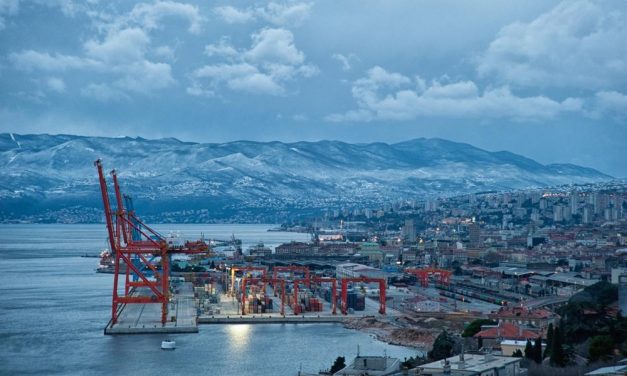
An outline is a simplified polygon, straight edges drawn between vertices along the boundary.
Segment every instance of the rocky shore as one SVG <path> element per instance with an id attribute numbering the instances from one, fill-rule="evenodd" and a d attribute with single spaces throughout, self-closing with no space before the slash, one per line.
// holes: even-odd
<path id="1" fill-rule="evenodd" d="M 431 348 L 435 339 L 439 333 L 439 330 L 421 327 L 409 323 L 401 317 L 395 320 L 376 318 L 372 316 L 350 319 L 344 322 L 345 327 L 362 331 L 374 335 L 378 340 L 392 344 L 416 348 L 426 352 Z"/>

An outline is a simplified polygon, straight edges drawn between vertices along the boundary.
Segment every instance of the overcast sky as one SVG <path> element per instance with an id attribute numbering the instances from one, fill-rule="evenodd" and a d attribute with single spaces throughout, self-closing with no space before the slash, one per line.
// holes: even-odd
<path id="1" fill-rule="evenodd" d="M 362 1 L 271 2 L 225 1 L 159 1 L 155 2 L 43 0 L 0 0 L 0 132 L 31 133 L 63 133 L 106 136 L 176 137 L 188 141 L 219 142 L 242 139 L 287 141 L 333 139 L 351 142 L 394 142 L 419 137 L 436 137 L 465 142 L 493 151 L 508 150 L 534 158 L 542 163 L 565 162 L 594 167 L 615 176 L 627 178 L 627 2 L 567 1 Z"/>

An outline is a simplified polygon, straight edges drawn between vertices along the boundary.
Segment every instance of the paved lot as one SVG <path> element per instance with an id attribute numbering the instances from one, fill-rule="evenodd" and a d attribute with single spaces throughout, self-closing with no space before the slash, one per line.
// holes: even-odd
<path id="1" fill-rule="evenodd" d="M 179 293 L 174 298 L 174 303 L 169 304 L 168 321 L 165 325 L 161 325 L 161 304 L 127 304 L 122 311 L 116 324 L 105 329 L 106 334 L 154 333 L 163 332 L 171 333 L 184 332 L 198 332 L 196 321 L 196 309 L 194 305 L 193 290 L 191 283 L 184 283 L 179 286 Z M 136 291 L 137 295 L 149 295 L 149 288 L 143 288 Z M 170 316 L 175 316 L 177 321 L 170 321 Z"/>

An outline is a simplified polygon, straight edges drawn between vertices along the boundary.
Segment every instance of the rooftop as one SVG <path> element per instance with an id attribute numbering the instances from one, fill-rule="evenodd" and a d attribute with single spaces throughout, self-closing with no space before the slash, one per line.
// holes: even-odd
<path id="1" fill-rule="evenodd" d="M 362 375 L 367 374 L 373 376 L 381 376 L 395 374 L 400 368 L 400 360 L 396 358 L 377 356 L 357 356 L 351 364 L 343 369 L 334 374 L 342 376 L 347 375 Z"/>
<path id="2" fill-rule="evenodd" d="M 549 280 L 569 284 L 579 285 L 585 287 L 593 285 L 600 281 L 596 279 L 585 279 L 580 277 L 575 273 L 566 273 L 557 273 L 547 278 Z"/>
<path id="3" fill-rule="evenodd" d="M 475 334 L 474 337 L 491 338 L 521 339 L 537 338 L 538 334 L 529 330 L 524 329 L 514 324 L 502 321 L 497 325 L 492 327 L 488 327 Z"/>
<path id="4" fill-rule="evenodd" d="M 472 354 L 464 354 L 464 361 L 460 362 L 460 355 L 455 356 L 445 359 L 450 363 L 452 374 L 460 374 L 460 372 L 454 372 L 457 371 L 461 371 L 461 374 L 465 374 L 472 375 L 476 373 L 481 373 L 496 368 L 500 368 L 515 363 L 519 363 L 522 358 Z M 425 371 L 432 371 L 443 370 L 445 364 L 444 360 L 426 364 L 418 367 L 419 368 Z"/>
<path id="5" fill-rule="evenodd" d="M 586 373 L 585 376 L 592 376 L 615 375 L 624 375 L 627 371 L 627 365 L 621 365 L 617 366 L 603 367 L 593 371 Z"/>

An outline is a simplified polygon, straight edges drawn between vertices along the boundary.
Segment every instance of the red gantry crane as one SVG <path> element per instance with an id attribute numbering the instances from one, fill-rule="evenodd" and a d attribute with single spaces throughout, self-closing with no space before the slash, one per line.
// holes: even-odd
<path id="1" fill-rule="evenodd" d="M 273 277 L 274 279 L 278 278 L 279 273 L 289 272 L 291 277 L 295 279 L 295 273 L 298 272 L 302 273 L 304 275 L 304 279 L 302 279 L 308 287 L 309 286 L 310 276 L 310 272 L 308 267 L 306 266 L 288 265 L 290 266 L 277 266 L 273 267 Z"/>
<path id="2" fill-rule="evenodd" d="M 285 294 L 285 279 L 267 278 L 259 278 L 251 277 L 253 278 L 244 277 L 242 280 L 241 292 L 242 294 L 241 302 L 242 308 L 242 315 L 246 315 L 245 307 L 246 293 L 246 287 L 249 281 L 252 284 L 263 282 L 263 290 L 265 295 L 266 289 L 266 284 L 271 282 L 274 286 L 281 285 L 281 306 L 280 313 L 283 317 L 285 314 L 284 308 Z"/>
<path id="3" fill-rule="evenodd" d="M 116 204 L 115 211 L 111 206 L 107 184 L 101 160 L 97 159 L 94 164 L 97 168 L 105 215 L 106 224 L 111 251 L 115 257 L 114 270 L 111 325 L 115 324 L 124 305 L 153 303 L 162 305 L 161 323 L 166 324 L 169 298 L 169 256 L 174 253 L 194 254 L 207 252 L 208 247 L 203 241 L 187 242 L 181 246 L 169 245 L 163 236 L 148 226 L 138 218 L 133 210 L 127 212 L 124 207 L 122 194 L 119 187 L 117 175 L 115 170 L 111 171 L 114 188 Z M 125 282 L 124 293 L 120 294 L 118 288 L 121 266 L 125 266 Z M 132 281 L 130 277 L 131 272 L 136 280 Z"/>
<path id="4" fill-rule="evenodd" d="M 331 292 L 332 296 L 331 298 L 332 314 L 335 315 L 336 313 L 336 305 L 337 299 L 336 295 L 337 287 L 337 279 L 329 277 L 321 277 L 315 276 L 309 279 L 296 279 L 293 281 L 294 285 L 294 305 L 296 305 L 298 300 L 298 289 L 299 283 L 303 282 L 307 285 L 312 282 L 317 283 L 332 283 L 332 288 Z M 295 315 L 297 314 L 295 311 Z"/>
<path id="5" fill-rule="evenodd" d="M 420 281 L 422 287 L 429 287 L 429 276 L 434 275 L 438 277 L 438 281 L 440 284 L 444 284 L 448 285 L 450 283 L 450 279 L 452 272 L 447 270 L 435 268 L 425 268 L 421 269 L 406 269 L 405 272 L 415 275 Z"/>
<path id="6" fill-rule="evenodd" d="M 357 277 L 351 278 L 342 278 L 341 291 L 341 310 L 342 314 L 346 315 L 348 311 L 347 300 L 347 288 L 349 282 L 354 282 L 379 283 L 379 296 L 380 304 L 379 313 L 383 315 L 386 313 L 386 280 L 383 278 Z"/>
<path id="7" fill-rule="evenodd" d="M 245 272 L 261 272 L 262 278 L 266 280 L 267 269 L 264 267 L 258 266 L 231 266 L 231 281 L 230 290 L 231 296 L 235 296 L 235 287 L 236 271 L 242 271 L 245 275 L 242 277 L 246 277 Z"/>

